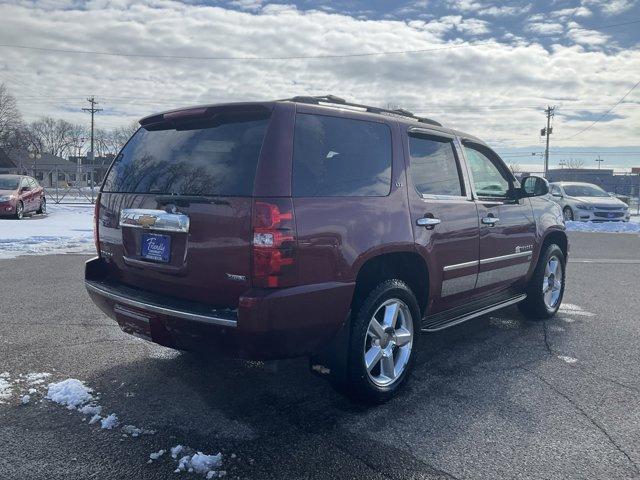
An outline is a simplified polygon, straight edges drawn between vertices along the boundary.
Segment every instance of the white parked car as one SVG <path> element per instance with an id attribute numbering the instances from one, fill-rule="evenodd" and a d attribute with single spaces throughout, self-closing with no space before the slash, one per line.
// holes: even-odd
<path id="1" fill-rule="evenodd" d="M 555 202 L 559 204 L 563 211 L 564 220 L 589 221 L 629 221 L 630 217 L 628 205 L 609 194 L 594 184 L 575 182 L 555 182 L 550 184 L 550 194 Z"/>

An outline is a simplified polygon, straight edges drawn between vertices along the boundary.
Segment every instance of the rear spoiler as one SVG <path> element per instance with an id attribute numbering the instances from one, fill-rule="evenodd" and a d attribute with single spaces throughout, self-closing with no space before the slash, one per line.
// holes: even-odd
<path id="1" fill-rule="evenodd" d="M 138 122 L 142 127 L 148 130 L 158 130 L 174 128 L 180 125 L 202 122 L 202 121 L 213 120 L 218 117 L 225 122 L 233 121 L 234 116 L 241 120 L 248 115 L 269 116 L 273 108 L 273 103 L 268 104 L 256 103 L 249 104 L 244 103 L 240 104 L 226 104 L 210 106 L 201 106 L 174 110 L 145 117 Z"/>

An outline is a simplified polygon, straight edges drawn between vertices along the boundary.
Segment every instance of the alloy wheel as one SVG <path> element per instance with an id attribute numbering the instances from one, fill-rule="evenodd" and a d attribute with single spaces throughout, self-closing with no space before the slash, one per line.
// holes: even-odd
<path id="1" fill-rule="evenodd" d="M 559 258 L 554 255 L 550 257 L 545 267 L 545 272 L 543 278 L 542 292 L 546 307 L 551 310 L 555 308 L 559 301 L 562 289 L 563 275 L 563 268 Z"/>
<path id="2" fill-rule="evenodd" d="M 411 356 L 413 343 L 413 321 L 410 310 L 404 302 L 396 298 L 392 298 L 381 304 L 375 312 L 370 321 L 365 339 L 364 350 L 364 363 L 370 380 L 379 387 L 387 387 L 399 380 L 407 367 Z"/>
<path id="3" fill-rule="evenodd" d="M 572 221 L 574 220 L 574 216 L 572 210 L 569 208 L 565 208 L 563 211 L 563 216 L 565 221 Z"/>

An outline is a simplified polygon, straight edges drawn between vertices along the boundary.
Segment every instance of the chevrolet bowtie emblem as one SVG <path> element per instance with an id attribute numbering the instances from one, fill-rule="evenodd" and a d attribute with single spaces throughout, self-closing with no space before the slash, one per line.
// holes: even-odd
<path id="1" fill-rule="evenodd" d="M 137 220 L 138 225 L 139 225 L 145 228 L 148 228 L 154 225 L 155 225 L 156 221 L 157 221 L 157 217 L 152 215 L 141 215 Z"/>

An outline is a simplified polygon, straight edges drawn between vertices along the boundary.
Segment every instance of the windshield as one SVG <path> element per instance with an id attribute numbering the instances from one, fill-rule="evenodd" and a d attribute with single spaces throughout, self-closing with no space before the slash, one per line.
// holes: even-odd
<path id="1" fill-rule="evenodd" d="M 610 197 L 605 191 L 598 187 L 594 185 L 565 185 L 564 188 L 566 195 L 574 197 Z"/>
<path id="2" fill-rule="evenodd" d="M 168 129 L 150 130 L 141 127 L 116 159 L 105 181 L 103 191 L 109 192 L 197 195 L 221 195 L 252 196 L 254 180 L 258 159 L 269 119 L 269 113 L 261 111 L 246 113 L 221 113 L 210 119 Z"/>
<path id="3" fill-rule="evenodd" d="M 3 177 L 5 178 L 0 177 L 0 190 L 16 190 L 18 187 L 19 182 L 19 178 L 11 177 Z"/>

